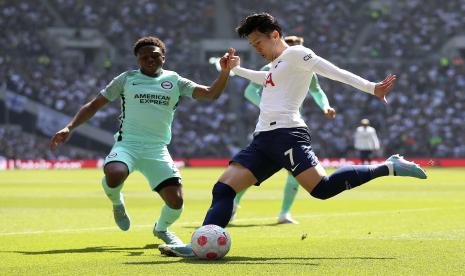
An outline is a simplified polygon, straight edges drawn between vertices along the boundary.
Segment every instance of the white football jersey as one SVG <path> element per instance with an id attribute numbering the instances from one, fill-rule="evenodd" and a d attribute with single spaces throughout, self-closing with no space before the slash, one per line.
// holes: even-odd
<path id="1" fill-rule="evenodd" d="M 267 131 L 279 128 L 284 128 L 305 127 L 306 125 L 298 109 L 302 104 L 306 96 L 311 80 L 310 75 L 316 73 L 325 77 L 351 85 L 365 92 L 373 94 L 375 83 L 370 82 L 345 70 L 339 68 L 328 61 L 318 56 L 310 49 L 300 45 L 287 47 L 281 55 L 271 62 L 271 69 L 267 72 L 250 70 L 238 67 L 233 68 L 234 73 L 238 75 L 249 79 L 263 86 L 262 96 L 260 104 L 260 113 L 255 132 Z"/>
<path id="2" fill-rule="evenodd" d="M 370 126 L 359 126 L 356 130 L 354 137 L 355 142 L 354 145 L 357 150 L 378 150 L 380 147 L 380 145 L 378 137 L 374 128 Z"/>

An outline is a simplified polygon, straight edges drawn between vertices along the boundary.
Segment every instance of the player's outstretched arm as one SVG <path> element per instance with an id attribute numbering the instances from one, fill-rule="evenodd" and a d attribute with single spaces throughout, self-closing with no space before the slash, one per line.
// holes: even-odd
<path id="1" fill-rule="evenodd" d="M 100 93 L 98 96 L 86 104 L 82 106 L 74 117 L 67 125 L 67 126 L 59 131 L 51 138 L 50 147 L 51 150 L 55 150 L 59 143 L 64 143 L 70 136 L 71 131 L 83 123 L 87 121 L 100 109 L 110 101 L 102 95 Z"/>
<path id="2" fill-rule="evenodd" d="M 376 83 L 371 82 L 360 77 L 350 72 L 340 68 L 334 65 L 330 62 L 320 57 L 317 57 L 318 62 L 315 63 L 313 67 L 314 72 L 328 78 L 342 82 L 350 85 L 360 90 L 374 95 L 380 99 L 385 103 L 387 103 L 385 96 L 391 91 L 396 80 L 396 75 L 388 75 L 382 82 Z"/>
<path id="3" fill-rule="evenodd" d="M 232 56 L 229 61 L 228 65 L 231 70 L 232 71 L 237 75 L 244 78 L 248 79 L 253 82 L 259 85 L 263 85 L 263 84 L 268 73 L 269 72 L 263 71 L 257 71 L 244 68 L 243 69 L 240 65 L 240 57 L 238 56 Z"/>
<path id="4" fill-rule="evenodd" d="M 213 100 L 218 99 L 224 90 L 226 86 L 229 77 L 230 69 L 228 65 L 231 58 L 234 54 L 235 50 L 231 47 L 228 52 L 224 54 L 222 58 L 220 59 L 220 63 L 221 69 L 219 77 L 209 86 L 204 86 L 200 85 L 195 88 L 192 95 L 196 99 L 208 99 Z"/>

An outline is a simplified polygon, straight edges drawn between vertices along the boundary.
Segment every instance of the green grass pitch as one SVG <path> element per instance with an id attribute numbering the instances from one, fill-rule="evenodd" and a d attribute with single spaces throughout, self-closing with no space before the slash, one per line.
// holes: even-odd
<path id="1" fill-rule="evenodd" d="M 0 275 L 233 275 L 295 274 L 380 275 L 456 275 L 465 273 L 465 169 L 428 169 L 429 177 L 426 181 L 408 178 L 386 177 L 346 192 L 325 202 L 312 198 L 301 188 L 291 212 L 300 225 L 274 225 L 280 206 L 286 172 L 280 172 L 258 187 L 254 187 L 244 196 L 234 225 L 227 228 L 232 237 L 232 249 L 224 259 L 217 261 L 207 261 L 162 256 L 156 248 L 161 242 L 152 236 L 152 225 L 158 216 L 162 203 L 158 195 L 150 191 L 145 179 L 138 172 L 130 176 L 124 187 L 127 208 L 132 220 L 131 230 L 120 232 L 113 221 L 110 202 L 106 198 L 100 186 L 101 170 L 57 171 L 0 171 Z M 223 169 L 200 169 L 186 168 L 181 171 L 184 178 L 185 210 L 179 221 L 170 228 L 187 242 L 192 233 L 201 223 L 211 200 L 211 188 Z"/>

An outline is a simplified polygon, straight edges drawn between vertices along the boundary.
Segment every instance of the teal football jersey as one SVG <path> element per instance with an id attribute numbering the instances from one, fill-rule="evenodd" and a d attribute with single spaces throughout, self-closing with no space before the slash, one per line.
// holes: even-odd
<path id="1" fill-rule="evenodd" d="M 160 143 L 169 144 L 171 139 L 171 127 L 175 111 L 181 97 L 192 97 L 193 90 L 199 84 L 179 76 L 176 72 L 165 70 L 161 70 L 159 77 L 151 77 L 143 74 L 138 70 L 131 70 L 123 73 L 112 80 L 100 93 L 109 100 L 113 101 L 119 98 L 121 99 L 121 105 L 120 126 L 119 130 L 115 135 L 116 141 L 135 141 L 149 143 Z"/>

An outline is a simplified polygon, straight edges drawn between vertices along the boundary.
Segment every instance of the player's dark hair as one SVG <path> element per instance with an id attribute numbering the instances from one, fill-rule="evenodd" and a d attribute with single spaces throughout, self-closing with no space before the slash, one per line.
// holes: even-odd
<path id="1" fill-rule="evenodd" d="M 276 18 L 265 12 L 257 13 L 247 16 L 236 29 L 236 31 L 241 38 L 246 37 L 251 33 L 255 31 L 258 31 L 265 34 L 269 34 L 276 30 L 282 37 L 282 31 L 280 26 L 278 23 Z"/>
<path id="2" fill-rule="evenodd" d="M 137 55 L 139 49 L 145 46 L 156 46 L 160 48 L 163 54 L 165 54 L 166 50 L 166 46 L 165 45 L 159 38 L 150 36 L 146 36 L 141 38 L 136 41 L 133 48 L 134 52 L 134 55 L 138 56 Z"/>

